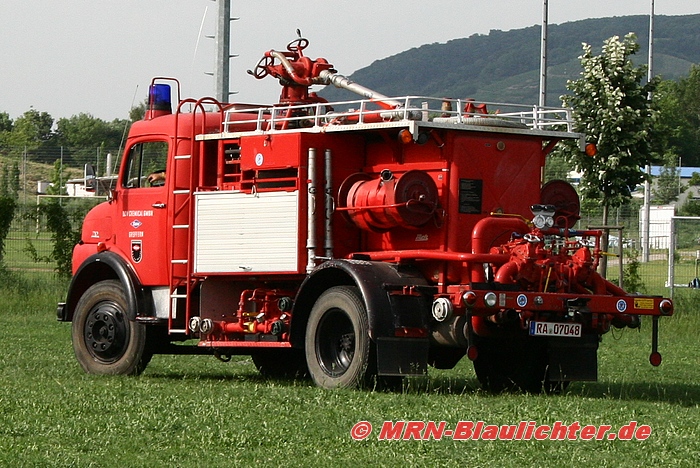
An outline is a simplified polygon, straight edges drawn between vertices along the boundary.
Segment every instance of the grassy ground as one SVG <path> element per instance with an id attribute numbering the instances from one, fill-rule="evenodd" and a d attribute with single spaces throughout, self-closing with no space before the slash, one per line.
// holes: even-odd
<path id="1" fill-rule="evenodd" d="M 249 358 L 241 357 L 227 364 L 205 356 L 156 356 L 141 377 L 96 377 L 83 374 L 72 354 L 69 325 L 55 322 L 55 303 L 62 298 L 66 285 L 58 280 L 5 280 L 0 295 L 0 457 L 0 466 L 228 466 L 256 464 L 318 466 L 378 465 L 395 466 L 526 466 L 629 466 L 658 465 L 697 466 L 700 462 L 700 349 L 697 338 L 700 322 L 695 291 L 685 291 L 678 301 L 679 310 L 672 319 L 662 320 L 660 348 L 665 360 L 658 369 L 649 365 L 650 323 L 645 321 L 642 332 L 629 331 L 606 334 L 599 352 L 599 383 L 574 383 L 564 394 L 555 396 L 514 394 L 492 395 L 479 390 L 469 361 L 463 360 L 454 371 L 431 371 L 429 378 L 408 380 L 405 390 L 396 392 L 320 390 L 307 381 L 279 381 L 260 378 Z M 500 425 L 535 420 L 538 424 L 569 423 L 621 426 L 632 421 L 650 425 L 653 433 L 646 441 L 532 441 L 456 441 L 448 439 L 425 441 L 378 441 L 376 436 L 384 420 L 446 421 L 451 428 L 459 421 L 480 421 Z M 354 424 L 364 420 L 375 426 L 371 437 L 355 442 L 349 434 Z"/>

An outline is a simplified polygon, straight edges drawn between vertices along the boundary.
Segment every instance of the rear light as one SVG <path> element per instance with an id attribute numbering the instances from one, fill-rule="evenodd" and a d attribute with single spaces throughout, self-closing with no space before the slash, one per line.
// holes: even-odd
<path id="1" fill-rule="evenodd" d="M 493 292 L 489 292 L 485 294 L 484 299 L 486 306 L 491 307 L 495 307 L 497 302 L 497 297 L 495 293 Z"/>
<path id="2" fill-rule="evenodd" d="M 589 143 L 585 145 L 585 154 L 590 157 L 596 156 L 597 154 L 597 147 L 594 143 Z"/>
<path id="3" fill-rule="evenodd" d="M 413 142 L 413 137 L 412 133 L 408 130 L 406 129 L 402 129 L 399 133 L 399 139 L 401 143 L 406 144 Z"/>
<path id="4" fill-rule="evenodd" d="M 661 301 L 659 305 L 659 309 L 662 315 L 670 315 L 673 311 L 673 305 L 671 301 L 667 299 L 665 299 Z"/>
<path id="5" fill-rule="evenodd" d="M 472 306 L 476 303 L 477 297 L 475 292 L 471 291 L 468 291 L 463 294 L 462 298 L 463 300 L 467 306 Z"/>

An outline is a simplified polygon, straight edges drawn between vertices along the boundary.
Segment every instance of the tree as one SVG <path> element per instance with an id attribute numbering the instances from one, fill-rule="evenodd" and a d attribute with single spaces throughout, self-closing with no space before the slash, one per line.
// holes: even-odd
<path id="1" fill-rule="evenodd" d="M 135 106 L 130 109 L 129 116 L 129 120 L 132 122 L 138 121 L 143 119 L 145 115 L 147 109 L 148 103 L 148 97 L 146 100 Z"/>
<path id="2" fill-rule="evenodd" d="M 693 172 L 688 182 L 688 186 L 694 187 L 696 186 L 700 186 L 700 173 L 696 172 Z"/>
<path id="3" fill-rule="evenodd" d="M 674 142 L 679 149 L 679 151 L 686 166 L 691 165 L 700 165 L 700 156 L 697 149 L 700 148 L 700 65 L 693 65 L 687 78 L 679 80 L 677 88 L 678 110 L 683 117 L 683 122 L 678 132 L 678 139 Z"/>
<path id="4" fill-rule="evenodd" d="M 3 165 L 1 174 L 0 175 L 0 197 L 7 197 L 17 200 L 20 187 L 20 183 L 19 179 L 20 177 L 19 162 L 14 160 L 11 167 L 7 162 Z"/>
<path id="5" fill-rule="evenodd" d="M 658 204 L 663 205 L 669 204 L 674 201 L 677 201 L 679 196 L 688 188 L 679 182 L 680 172 L 676 165 L 677 157 L 673 153 L 665 158 L 666 162 L 662 167 L 654 188 L 652 189 L 653 201 Z"/>
<path id="6" fill-rule="evenodd" d="M 687 198 L 686 200 L 680 208 L 678 212 L 680 216 L 696 216 L 694 217 L 700 216 L 700 201 L 691 199 L 692 198 Z"/>
<path id="7" fill-rule="evenodd" d="M 602 200 L 603 207 L 616 207 L 624 203 L 631 195 L 636 186 L 645 180 L 644 166 L 653 162 L 652 149 L 649 142 L 656 114 L 648 97 L 658 83 L 654 80 L 642 86 L 646 71 L 646 66 L 635 67 L 629 57 L 639 49 L 635 36 L 630 33 L 621 42 L 616 35 L 605 41 L 600 55 L 594 56 L 590 45 L 583 44 L 584 54 L 579 57 L 583 70 L 579 79 L 567 82 L 567 88 L 574 94 L 561 96 L 565 106 L 573 107 L 574 128 L 577 132 L 585 134 L 588 142 L 597 145 L 597 155 L 589 156 L 579 150 L 573 142 L 565 146 L 563 151 L 567 158 L 582 175 L 580 188 L 584 197 Z"/>
<path id="8" fill-rule="evenodd" d="M 549 155 L 546 160 L 545 169 L 545 175 L 544 177 L 545 181 L 557 180 L 567 180 L 572 169 L 571 165 L 561 153 L 555 153 Z"/>
<path id="9" fill-rule="evenodd" d="M 683 159 L 682 139 L 682 135 L 687 124 L 687 120 L 684 114 L 679 98 L 679 91 L 678 82 L 670 80 L 665 80 L 660 82 L 654 96 L 655 102 L 659 110 L 658 117 L 655 129 L 655 138 L 653 139 L 654 151 L 658 154 L 665 154 L 677 161 L 679 156 L 685 161 L 685 165 L 690 164 L 687 156 Z"/>
<path id="10" fill-rule="evenodd" d="M 4 112 L 0 112 L 0 147 L 9 146 L 9 137 L 11 133 L 13 126 L 13 122 L 8 113 Z"/>
<path id="11" fill-rule="evenodd" d="M 97 148 L 119 148 L 123 131 L 123 125 L 119 125 L 120 121 L 109 123 L 86 113 L 81 113 L 68 118 L 62 118 L 57 121 L 57 129 L 56 134 L 58 144 L 67 148 L 67 152 L 64 156 L 77 164 L 94 163 Z"/>
<path id="12" fill-rule="evenodd" d="M 4 268 L 5 242 L 9 233 L 12 222 L 13 221 L 17 205 L 17 201 L 12 197 L 4 195 L 0 195 L 0 268 Z"/>
<path id="13" fill-rule="evenodd" d="M 5 242 L 10 230 L 16 211 L 19 186 L 19 164 L 15 160 L 11 168 L 7 161 L 3 165 L 0 177 L 0 269 L 4 269 Z"/>
<path id="14" fill-rule="evenodd" d="M 579 57 L 583 70 L 579 79 L 567 82 L 567 89 L 574 94 L 561 96 L 564 105 L 573 108 L 574 130 L 586 135 L 588 142 L 597 145 L 597 155 L 590 156 L 580 151 L 575 143 L 567 143 L 563 151 L 567 158 L 582 175 L 579 186 L 584 198 L 599 199 L 603 207 L 603 224 L 607 225 L 609 208 L 620 206 L 631 197 L 631 192 L 647 178 L 643 168 L 654 160 L 650 143 L 652 130 L 656 114 L 649 97 L 657 85 L 657 79 L 641 85 L 646 76 L 646 66 L 635 67 L 629 57 L 639 50 L 635 34 L 629 33 L 621 42 L 616 35 L 604 41 L 601 54 L 594 56 L 590 45 L 583 43 L 583 54 Z M 604 262 L 601 270 L 605 272 Z"/>
<path id="15" fill-rule="evenodd" d="M 12 130 L 6 143 L 9 146 L 21 147 L 26 148 L 28 152 L 32 153 L 49 143 L 54 135 L 52 129 L 54 121 L 50 114 L 44 112 L 40 112 L 35 109 L 30 109 L 14 121 Z"/>
<path id="16" fill-rule="evenodd" d="M 47 256 L 40 255 L 31 239 L 27 239 L 27 245 L 24 250 L 36 262 L 56 262 L 56 272 L 63 277 L 70 277 L 72 270 L 72 251 L 75 245 L 80 241 L 81 231 L 80 225 L 92 203 L 87 199 L 83 199 L 84 203 L 73 203 L 68 206 L 59 198 L 51 198 L 42 201 L 39 206 L 37 215 L 45 216 L 47 229 L 51 234 L 53 246 L 51 253 Z M 60 160 L 55 160 L 51 187 L 46 191 L 51 195 L 65 195 L 63 168 Z M 75 224 L 79 227 L 74 228 Z"/>
<path id="17" fill-rule="evenodd" d="M 12 131 L 13 124 L 12 120 L 7 112 L 0 112 L 0 132 L 8 132 Z"/>
<path id="18" fill-rule="evenodd" d="M 57 122 L 57 134 L 59 144 L 70 147 L 96 147 L 110 137 L 107 123 L 100 119 L 86 113 L 81 113 L 68 118 L 60 118 Z"/>
<path id="19" fill-rule="evenodd" d="M 697 150 L 700 146 L 700 66 L 694 65 L 691 69 L 688 76 L 676 82 L 670 80 L 661 82 L 655 95 L 659 111 L 659 118 L 656 127 L 655 148 L 661 154 L 673 152 L 677 155 L 676 160 L 680 157 L 684 166 L 700 166 L 700 154 Z"/>
<path id="20" fill-rule="evenodd" d="M 54 168 L 53 170 L 51 183 L 47 190 L 47 195 L 66 195 L 67 193 L 64 186 L 65 180 L 63 174 L 63 166 L 61 160 L 56 160 L 54 163 Z"/>

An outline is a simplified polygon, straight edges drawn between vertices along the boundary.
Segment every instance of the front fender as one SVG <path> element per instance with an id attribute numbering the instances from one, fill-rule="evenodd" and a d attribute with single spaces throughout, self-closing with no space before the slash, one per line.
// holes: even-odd
<path id="1" fill-rule="evenodd" d="M 127 304 L 127 315 L 130 320 L 135 320 L 137 316 L 152 316 L 154 308 L 150 290 L 143 288 L 136 274 L 129 264 L 122 257 L 112 252 L 107 251 L 94 254 L 85 259 L 74 274 L 69 287 L 65 305 L 59 309 L 58 321 L 71 321 L 77 304 L 80 298 L 89 287 L 98 282 L 109 279 L 118 279 L 124 287 Z"/>

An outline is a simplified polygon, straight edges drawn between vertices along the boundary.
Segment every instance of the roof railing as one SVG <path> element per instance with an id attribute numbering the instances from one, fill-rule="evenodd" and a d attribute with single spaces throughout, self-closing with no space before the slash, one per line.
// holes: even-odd
<path id="1" fill-rule="evenodd" d="M 260 132 L 284 129 L 313 128 L 324 128 L 337 125 L 357 125 L 384 122 L 419 121 L 447 124 L 488 126 L 489 122 L 477 119 L 498 119 L 496 126 L 503 126 L 504 122 L 519 128 L 537 130 L 553 130 L 573 132 L 573 122 L 570 109 L 558 107 L 529 106 L 527 105 L 417 96 L 390 98 L 403 104 L 392 109 L 378 106 L 376 101 L 368 100 L 359 100 L 311 103 L 292 105 L 277 105 L 252 108 L 248 106 L 238 109 L 234 106 L 224 112 L 223 133 L 230 133 L 254 130 Z"/>

